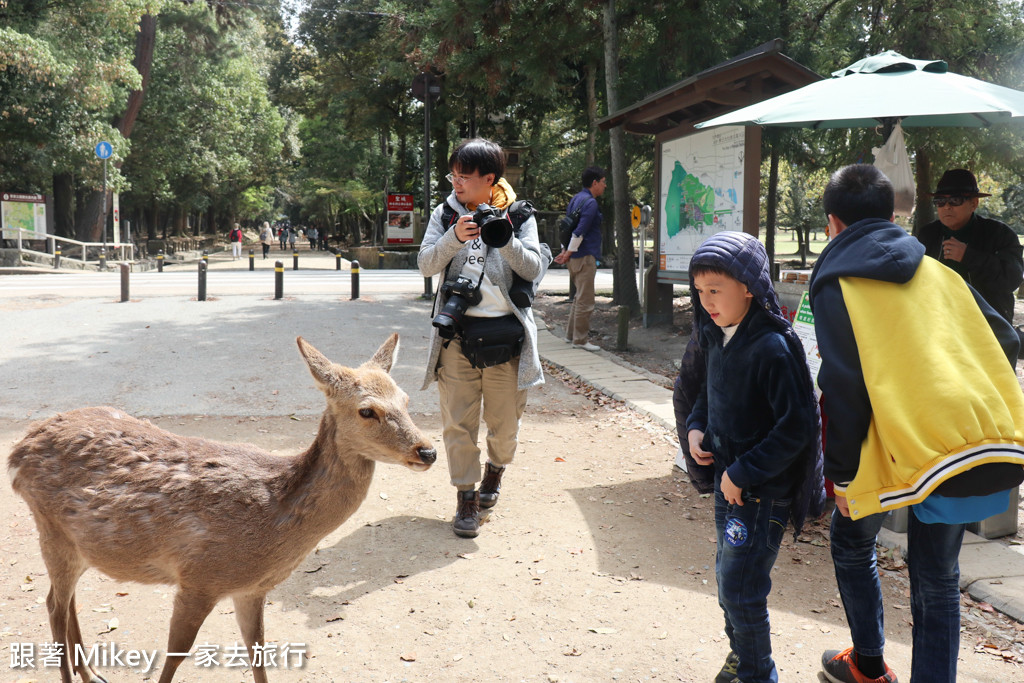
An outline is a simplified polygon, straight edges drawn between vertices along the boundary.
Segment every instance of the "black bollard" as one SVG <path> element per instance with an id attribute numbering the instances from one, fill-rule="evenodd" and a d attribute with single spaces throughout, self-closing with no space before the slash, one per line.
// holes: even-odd
<path id="1" fill-rule="evenodd" d="M 207 270 L 208 266 L 206 260 L 199 262 L 198 269 L 198 294 L 197 301 L 206 301 L 207 295 Z"/>
<path id="2" fill-rule="evenodd" d="M 432 277 L 424 277 L 424 292 L 422 296 L 423 299 L 431 299 L 433 296 Z"/>
<path id="3" fill-rule="evenodd" d="M 275 300 L 283 299 L 283 277 L 284 269 L 282 261 L 275 261 Z"/>
<path id="4" fill-rule="evenodd" d="M 350 265 L 351 271 L 351 300 L 355 300 L 359 298 L 359 268 L 360 268 L 358 260 L 353 260 Z"/>
<path id="5" fill-rule="evenodd" d="M 255 258 L 253 249 L 249 249 L 249 269 L 250 271 L 254 271 L 254 260 Z"/>
<path id="6" fill-rule="evenodd" d="M 158 272 L 162 273 L 164 268 L 164 262 L 165 256 L 163 250 L 160 250 L 157 256 L 157 266 Z"/>
<path id="7" fill-rule="evenodd" d="M 299 270 L 299 253 L 297 248 L 293 252 L 293 270 Z"/>
<path id="8" fill-rule="evenodd" d="M 129 265 L 122 263 L 120 267 L 121 302 L 126 302 L 130 300 L 129 291 Z"/>
<path id="9" fill-rule="evenodd" d="M 384 252 L 378 252 L 377 270 L 383 269 L 384 265 L 384 256 L 385 256 Z"/>
<path id="10" fill-rule="evenodd" d="M 617 309 L 617 331 L 616 350 L 623 351 L 627 350 L 628 340 L 628 328 L 630 317 L 629 306 L 620 305 Z"/>
<path id="11" fill-rule="evenodd" d="M 60 266 L 60 264 L 62 253 L 61 247 L 59 245 L 55 245 L 54 258 L 54 269 L 58 269 Z"/>
<path id="12" fill-rule="evenodd" d="M 341 270 L 341 263 L 342 257 L 340 253 L 336 253 L 336 270 L 339 271 Z"/>
<path id="13" fill-rule="evenodd" d="M 99 270 L 106 270 L 106 249 L 101 248 L 99 256 Z"/>
<path id="14" fill-rule="evenodd" d="M 204 249 L 202 253 L 202 261 L 207 264 L 208 264 L 209 260 L 209 251 Z"/>

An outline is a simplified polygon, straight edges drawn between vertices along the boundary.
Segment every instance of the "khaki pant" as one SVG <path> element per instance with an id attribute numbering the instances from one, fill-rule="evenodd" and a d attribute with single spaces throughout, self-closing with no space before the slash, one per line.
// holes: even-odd
<path id="1" fill-rule="evenodd" d="M 440 354 L 438 376 L 444 442 L 447 454 L 451 483 L 460 491 L 473 490 L 482 477 L 478 436 L 481 418 L 481 402 L 483 419 L 487 426 L 487 455 L 490 462 L 498 467 L 512 463 L 517 446 L 520 421 L 527 402 L 527 390 L 518 390 L 519 358 L 497 366 L 483 369 L 474 369 L 462 353 L 459 341 L 453 340 Z"/>
<path id="2" fill-rule="evenodd" d="M 568 262 L 568 268 L 570 276 L 576 288 L 576 293 L 570 309 L 566 332 L 566 338 L 571 340 L 575 344 L 583 344 L 587 342 L 590 329 L 590 321 L 594 309 L 595 293 L 596 259 L 592 254 L 578 258 L 570 258 Z"/>

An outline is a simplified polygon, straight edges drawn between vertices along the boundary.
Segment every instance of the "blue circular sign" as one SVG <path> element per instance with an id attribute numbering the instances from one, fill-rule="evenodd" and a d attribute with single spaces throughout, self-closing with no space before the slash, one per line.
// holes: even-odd
<path id="1" fill-rule="evenodd" d="M 95 152 L 98 158 L 102 159 L 106 159 L 110 157 L 112 153 L 112 146 L 109 142 L 103 141 L 97 144 L 95 148 Z"/>

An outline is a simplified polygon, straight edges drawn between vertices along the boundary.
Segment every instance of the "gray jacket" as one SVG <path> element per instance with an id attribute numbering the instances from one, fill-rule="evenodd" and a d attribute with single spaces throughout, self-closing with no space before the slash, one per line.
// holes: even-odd
<path id="1" fill-rule="evenodd" d="M 531 308 L 519 309 L 511 302 L 508 290 L 512 283 L 513 271 L 529 281 L 539 277 L 544 268 L 538 236 L 536 220 L 532 217 L 522 225 L 518 238 L 514 237 L 501 249 L 489 248 L 485 266 L 486 275 L 500 290 L 512 312 L 523 323 L 525 334 L 518 374 L 518 389 L 526 389 L 545 382 L 537 348 L 537 329 Z M 418 267 L 424 278 L 443 273 L 450 261 L 449 276 L 453 277 L 460 272 L 468 256 L 466 245 L 458 240 L 453 229 L 446 230 L 440 221 L 444 206 L 439 204 L 432 213 L 418 256 Z M 426 389 L 436 379 L 442 340 L 433 326 L 426 375 L 422 389 Z M 446 200 L 459 216 L 469 213 L 452 192 Z M 436 310 L 442 310 L 448 298 L 438 292 Z"/>

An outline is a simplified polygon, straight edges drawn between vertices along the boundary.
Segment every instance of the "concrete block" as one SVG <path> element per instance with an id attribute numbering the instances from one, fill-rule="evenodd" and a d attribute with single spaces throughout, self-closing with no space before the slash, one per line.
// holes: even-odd
<path id="1" fill-rule="evenodd" d="M 1024 578 L 1018 577 L 1008 577 L 999 579 L 989 579 L 977 581 L 968 586 L 967 592 L 974 600 L 987 602 L 995 608 L 1020 622 L 1024 622 Z"/>
<path id="2" fill-rule="evenodd" d="M 967 544 L 962 547 L 960 555 L 960 583 L 962 587 L 969 586 L 975 582 L 988 579 L 1004 579 L 1016 577 L 1024 581 L 1024 563 L 1019 555 L 998 543 L 989 543 Z"/>

